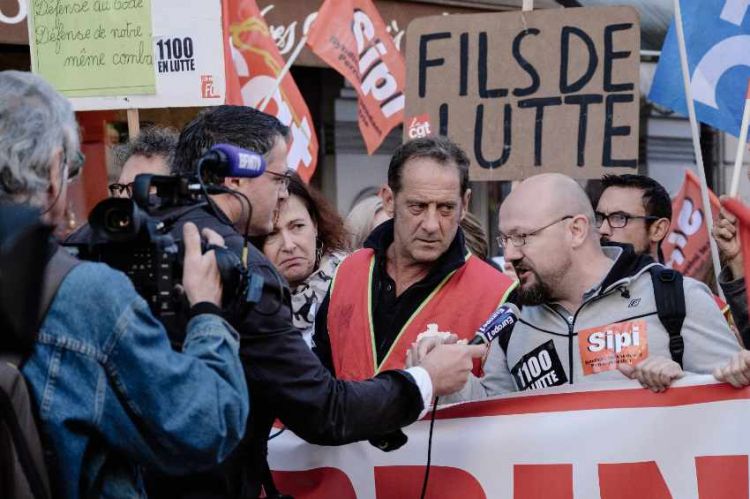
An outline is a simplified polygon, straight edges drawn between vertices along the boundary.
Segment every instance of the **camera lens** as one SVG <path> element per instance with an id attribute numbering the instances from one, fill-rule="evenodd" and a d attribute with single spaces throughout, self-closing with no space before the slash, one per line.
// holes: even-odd
<path id="1" fill-rule="evenodd" d="M 132 218 L 130 213 L 114 208 L 107 211 L 104 216 L 104 227 L 111 232 L 126 232 L 130 230 L 132 226 Z"/>
<path id="2" fill-rule="evenodd" d="M 128 241 L 138 236 L 148 221 L 148 215 L 141 212 L 132 200 L 127 198 L 110 198 L 101 202 L 92 210 L 89 221 L 99 243 L 117 241 Z"/>

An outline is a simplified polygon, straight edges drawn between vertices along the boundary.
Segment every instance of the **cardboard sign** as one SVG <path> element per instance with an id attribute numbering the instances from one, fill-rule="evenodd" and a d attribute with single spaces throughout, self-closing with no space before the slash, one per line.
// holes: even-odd
<path id="1" fill-rule="evenodd" d="M 125 94 L 153 94 L 155 90 L 155 78 L 153 67 L 151 8 L 151 0 L 100 0 L 96 1 L 66 0 L 31 0 L 29 14 L 29 37 L 33 71 L 40 74 L 60 92 L 69 97 L 78 97 Z"/>
<path id="2" fill-rule="evenodd" d="M 518 180 L 542 172 L 561 172 L 577 178 L 597 178 L 606 173 L 635 173 L 638 155 L 640 29 L 637 12 L 629 7 L 600 7 L 468 15 L 436 16 L 414 20 L 407 30 L 407 83 L 404 140 L 428 133 L 447 135 L 463 147 L 471 159 L 470 175 L 473 180 Z"/>
<path id="3" fill-rule="evenodd" d="M 647 326 L 644 320 L 627 321 L 583 330 L 578 333 L 578 341 L 583 371 L 586 376 L 616 369 L 618 364 L 629 364 L 634 365 L 648 357 L 648 347 Z"/>
<path id="4" fill-rule="evenodd" d="M 118 86 L 85 95 L 95 95 L 88 97 L 70 97 L 76 111 L 137 108 L 192 107 L 219 105 L 225 102 L 225 71 L 220 0 L 143 0 L 143 6 L 150 4 L 149 27 L 145 25 L 145 20 L 139 24 L 141 34 L 148 32 L 147 42 L 142 51 L 144 68 L 152 75 L 153 92 L 149 96 L 125 88 L 132 68 L 126 65 L 106 66 L 107 78 L 116 80 Z M 113 12 L 116 6 L 141 4 L 141 0 L 113 0 L 79 1 L 68 0 L 57 3 L 59 9 L 60 5 L 87 4 L 90 11 L 96 10 L 94 6 L 110 5 Z M 56 5 L 53 1 L 34 0 L 39 4 Z M 68 95 L 56 80 L 51 79 L 54 86 Z M 117 23 L 125 26 L 127 21 L 118 18 Z M 35 34 L 30 22 L 30 36 Z M 32 61 L 35 65 L 35 55 L 32 50 Z M 148 54 L 149 66 L 144 65 Z M 113 32 L 107 32 L 107 37 L 111 37 Z"/>

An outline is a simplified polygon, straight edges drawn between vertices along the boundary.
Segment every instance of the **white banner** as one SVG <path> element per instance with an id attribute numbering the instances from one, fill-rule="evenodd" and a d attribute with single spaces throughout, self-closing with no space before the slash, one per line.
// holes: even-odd
<path id="1" fill-rule="evenodd" d="M 726 384 L 712 384 L 708 375 L 683 380 L 663 394 L 654 394 L 629 381 L 602 384 L 595 392 L 548 391 L 535 395 L 517 394 L 488 401 L 456 405 L 438 411 L 434 429 L 428 498 L 609 499 L 748 499 L 748 455 L 750 451 L 750 389 L 737 390 Z M 365 442 L 339 447 L 323 447 L 306 444 L 288 430 L 269 442 L 269 462 L 280 490 L 299 499 L 323 498 L 350 499 L 419 498 L 425 470 L 429 417 L 404 429 L 410 440 L 403 448 L 386 454 Z"/>
<path id="2" fill-rule="evenodd" d="M 154 70 L 156 74 L 156 95 L 128 95 L 108 97 L 69 98 L 76 111 L 138 108 L 197 107 L 222 105 L 225 101 L 226 81 L 220 0 L 151 0 L 152 9 Z"/>

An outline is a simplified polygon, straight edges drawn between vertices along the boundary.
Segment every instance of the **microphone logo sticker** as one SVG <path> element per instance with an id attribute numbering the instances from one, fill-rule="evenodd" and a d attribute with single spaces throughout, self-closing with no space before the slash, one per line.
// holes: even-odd
<path id="1" fill-rule="evenodd" d="M 262 162 L 261 157 L 257 155 L 245 154 L 238 154 L 238 164 L 239 168 L 243 170 L 258 171 L 261 167 Z"/>

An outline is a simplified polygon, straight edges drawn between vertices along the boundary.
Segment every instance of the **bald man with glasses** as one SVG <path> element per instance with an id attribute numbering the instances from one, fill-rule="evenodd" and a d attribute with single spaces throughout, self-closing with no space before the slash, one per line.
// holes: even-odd
<path id="1" fill-rule="evenodd" d="M 499 243 L 504 247 L 505 257 L 518 275 L 517 299 L 523 306 L 520 319 L 511 330 L 503 331 L 497 341 L 492 342 L 482 377 L 472 377 L 462 391 L 448 397 L 446 401 L 475 400 L 510 392 L 572 384 L 585 386 L 604 381 L 632 378 L 654 392 L 665 391 L 673 381 L 689 373 L 710 374 L 716 368 L 725 365 L 740 348 L 704 284 L 685 277 L 686 316 L 681 330 L 684 342 L 680 365 L 671 358 L 670 336 L 658 317 L 650 267 L 662 267 L 648 256 L 635 253 L 630 245 L 602 247 L 595 214 L 584 191 L 572 178 L 559 174 L 541 174 L 521 182 L 501 205 L 499 217 Z M 600 219 L 619 225 L 624 217 L 608 213 Z M 429 351 L 429 345 L 422 343 L 420 351 Z"/>

